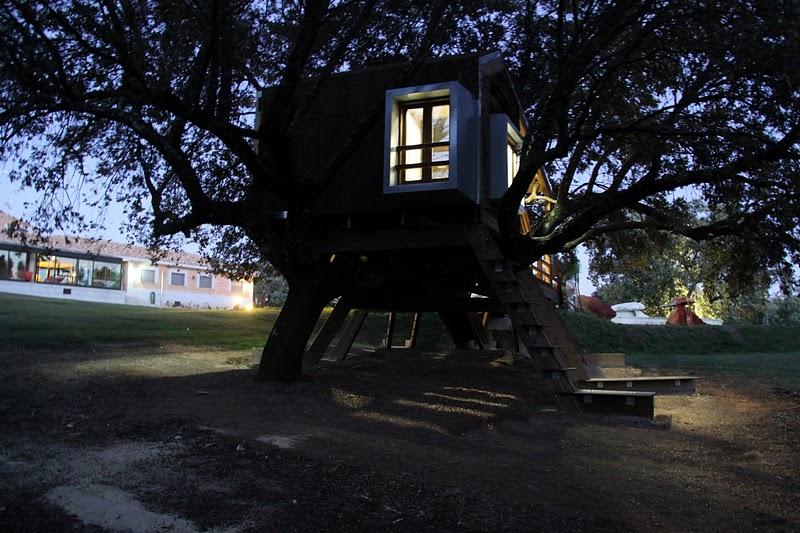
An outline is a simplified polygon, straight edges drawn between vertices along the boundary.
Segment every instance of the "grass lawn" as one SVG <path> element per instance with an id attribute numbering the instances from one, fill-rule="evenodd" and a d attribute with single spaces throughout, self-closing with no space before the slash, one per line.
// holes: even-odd
<path id="1" fill-rule="evenodd" d="M 4 294 L 0 294 L 0 341 L 5 346 L 15 346 L 34 349 L 66 347 L 77 348 L 106 343 L 137 344 L 154 346 L 167 344 L 176 345 L 214 347 L 227 350 L 248 349 L 263 343 L 277 315 L 275 309 L 260 309 L 252 311 L 165 309 L 38 298 Z"/>
<path id="2" fill-rule="evenodd" d="M 781 353 L 772 352 L 762 353 L 751 353 L 675 354 L 631 354 L 626 357 L 627 363 L 637 366 L 670 369 L 680 369 L 694 372 L 700 375 L 726 375 L 747 378 L 792 389 L 800 389 L 800 351 Z"/>
<path id="3" fill-rule="evenodd" d="M 278 314 L 275 308 L 257 309 L 252 311 L 165 309 L 59 300 L 0 294 L 0 350 L 27 349 L 84 348 L 106 344 L 127 344 L 153 347 L 166 345 L 225 350 L 248 350 L 262 346 Z M 655 326 L 649 327 L 618 325 L 581 313 L 565 313 L 565 320 L 583 349 L 595 352 L 625 352 L 631 364 L 646 366 L 690 370 L 700 373 L 722 373 L 772 381 L 793 388 L 800 387 L 800 327 L 778 326 L 693 327 Z M 451 344 L 435 314 L 426 314 L 418 345 L 423 349 L 446 350 Z M 371 314 L 356 342 L 374 345 L 381 341 L 386 325 L 385 318 Z M 398 341 L 409 325 L 401 319 L 397 327 Z"/>

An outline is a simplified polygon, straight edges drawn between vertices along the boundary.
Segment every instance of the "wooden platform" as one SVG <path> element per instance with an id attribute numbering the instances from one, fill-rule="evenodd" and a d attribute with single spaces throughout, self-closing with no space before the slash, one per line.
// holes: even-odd
<path id="1" fill-rule="evenodd" d="M 619 415 L 641 417 L 652 419 L 654 415 L 654 403 L 656 392 L 634 391 L 597 390 L 591 389 L 577 389 L 571 392 L 563 392 L 558 394 L 572 396 L 577 399 L 582 412 L 594 414 Z"/>
<path id="2" fill-rule="evenodd" d="M 611 391 L 645 391 L 656 392 L 660 394 L 690 394 L 696 392 L 696 382 L 701 377 L 681 375 L 683 376 L 636 376 L 608 378 L 588 378 L 576 383 L 585 389 Z"/>

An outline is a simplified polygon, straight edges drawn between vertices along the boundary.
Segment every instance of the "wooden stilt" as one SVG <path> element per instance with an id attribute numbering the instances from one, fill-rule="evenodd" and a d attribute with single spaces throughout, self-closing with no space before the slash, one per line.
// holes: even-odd
<path id="1" fill-rule="evenodd" d="M 351 309 L 349 301 L 347 297 L 342 297 L 331 312 L 324 324 L 317 334 L 308 350 L 308 353 L 322 355 L 326 350 L 342 327 Z"/>
<path id="2" fill-rule="evenodd" d="M 447 312 L 440 312 L 439 316 L 457 348 L 464 348 L 468 346 L 470 342 L 474 342 L 480 346 L 481 342 L 469 318 L 467 313 Z"/>
<path id="3" fill-rule="evenodd" d="M 406 348 L 415 348 L 417 341 L 420 329 L 420 325 L 421 319 L 422 314 L 418 312 L 413 314 L 412 322 L 411 327 L 410 337 L 405 344 Z"/>
<path id="4" fill-rule="evenodd" d="M 344 360 L 347 356 L 353 343 L 367 316 L 368 312 L 365 310 L 357 310 L 351 317 L 339 336 L 331 355 L 329 359 L 336 361 Z"/>
<path id="5" fill-rule="evenodd" d="M 390 312 L 388 316 L 388 321 L 387 330 L 383 342 L 383 347 L 387 350 L 392 350 L 393 346 L 394 329 L 396 320 L 396 315 L 394 312 Z"/>

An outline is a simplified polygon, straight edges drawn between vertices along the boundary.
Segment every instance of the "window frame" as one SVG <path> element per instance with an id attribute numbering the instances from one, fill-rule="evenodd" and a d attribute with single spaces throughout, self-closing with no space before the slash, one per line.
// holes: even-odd
<path id="1" fill-rule="evenodd" d="M 209 290 L 214 290 L 214 277 L 212 274 L 202 273 L 198 273 L 197 286 L 198 289 Z M 209 287 L 201 287 L 201 278 L 210 278 L 210 283 Z"/>
<path id="2" fill-rule="evenodd" d="M 29 282 L 33 280 L 35 269 L 30 271 L 30 266 L 31 252 L 14 246 L 0 246 L 0 255 L 5 254 L 6 273 L 10 273 L 10 277 L 3 277 L 3 274 L 0 274 L 0 281 Z M 15 266 L 11 259 L 11 253 L 16 254 L 24 254 L 24 260 L 25 270 L 23 271 L 25 275 L 22 278 L 14 277 Z M 31 279 L 27 279 L 29 274 Z"/>
<path id="3" fill-rule="evenodd" d="M 399 104 L 398 135 L 399 143 L 395 148 L 398 154 L 398 163 L 396 167 L 399 185 L 412 185 L 424 183 L 436 183 L 445 182 L 450 179 L 450 128 L 452 107 L 449 96 L 437 97 L 406 101 Z M 406 144 L 406 113 L 412 109 L 422 109 L 423 113 L 422 126 L 422 143 L 411 145 Z M 442 105 L 446 105 L 448 110 L 448 139 L 444 141 L 433 142 L 433 108 Z M 422 156 L 422 163 L 405 163 L 406 153 L 412 150 L 421 150 Z M 444 161 L 433 161 L 433 148 L 448 147 L 448 159 Z M 447 178 L 432 178 L 433 167 L 447 166 Z M 421 168 L 420 180 L 406 180 L 406 170 Z"/>
<path id="4" fill-rule="evenodd" d="M 32 273 L 31 281 L 37 284 L 63 286 L 75 287 L 87 289 L 118 290 L 125 290 L 125 274 L 124 261 L 115 258 L 104 256 L 95 256 L 55 250 L 35 249 L 28 253 L 28 262 L 31 258 L 33 254 Z M 74 275 L 75 280 L 61 283 L 49 282 L 39 279 L 39 264 L 42 257 L 46 257 L 55 258 L 56 262 L 59 258 L 76 260 Z M 96 262 L 119 266 L 119 287 L 114 287 L 102 286 L 94 285 L 94 271 Z M 87 264 L 91 272 L 89 284 L 83 284 L 80 275 L 80 268 Z"/>
<path id="5" fill-rule="evenodd" d="M 157 278 L 156 274 L 158 269 L 152 268 L 140 268 L 139 284 L 148 284 L 153 285 L 157 284 Z M 153 275 L 153 281 L 147 281 L 143 279 L 143 274 L 146 272 L 151 272 Z"/>
<path id="6" fill-rule="evenodd" d="M 169 286 L 176 287 L 187 287 L 187 283 L 188 279 L 186 272 L 174 271 L 170 270 Z M 175 274 L 183 276 L 183 284 L 177 284 L 173 283 L 173 275 L 177 275 Z"/>
<path id="7" fill-rule="evenodd" d="M 479 146 L 479 131 L 475 126 L 480 114 L 478 97 L 457 80 L 443 82 L 387 89 L 385 93 L 383 170 L 382 193 L 386 195 L 404 194 L 412 192 L 419 193 L 430 191 L 458 191 L 472 201 L 478 204 L 480 193 L 478 160 Z M 449 177 L 422 183 L 418 182 L 400 183 L 397 168 L 398 158 L 400 107 L 403 103 L 434 98 L 449 98 L 450 109 L 449 148 Z"/>
<path id="8" fill-rule="evenodd" d="M 490 117 L 489 138 L 490 158 L 489 179 L 490 183 L 489 194 L 490 199 L 500 199 L 511 185 L 510 180 L 513 176 L 510 175 L 508 151 L 518 152 L 524 144 L 524 140 L 520 131 L 507 114 L 503 113 L 492 113 Z M 515 162 L 519 165 L 520 161 L 516 158 Z"/>

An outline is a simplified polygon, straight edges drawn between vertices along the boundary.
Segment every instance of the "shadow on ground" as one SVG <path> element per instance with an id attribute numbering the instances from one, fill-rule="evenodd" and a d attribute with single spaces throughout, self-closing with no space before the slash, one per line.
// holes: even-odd
<path id="1" fill-rule="evenodd" d="M 800 447 L 792 436 L 800 428 L 797 397 L 720 382 L 707 383 L 699 396 L 659 399 L 656 411 L 672 425 L 554 413 L 539 381 L 526 365 L 503 366 L 486 353 L 457 351 L 446 354 L 411 351 L 380 351 L 335 364 L 308 358 L 304 380 L 291 385 L 257 383 L 243 353 L 194 350 L 147 352 L 129 348 L 87 353 L 2 354 L 0 489 L 0 523 L 4 530 L 56 529 L 216 529 L 301 531 L 321 529 L 375 530 L 547 530 L 738 529 L 797 530 L 800 526 L 797 508 Z"/>

